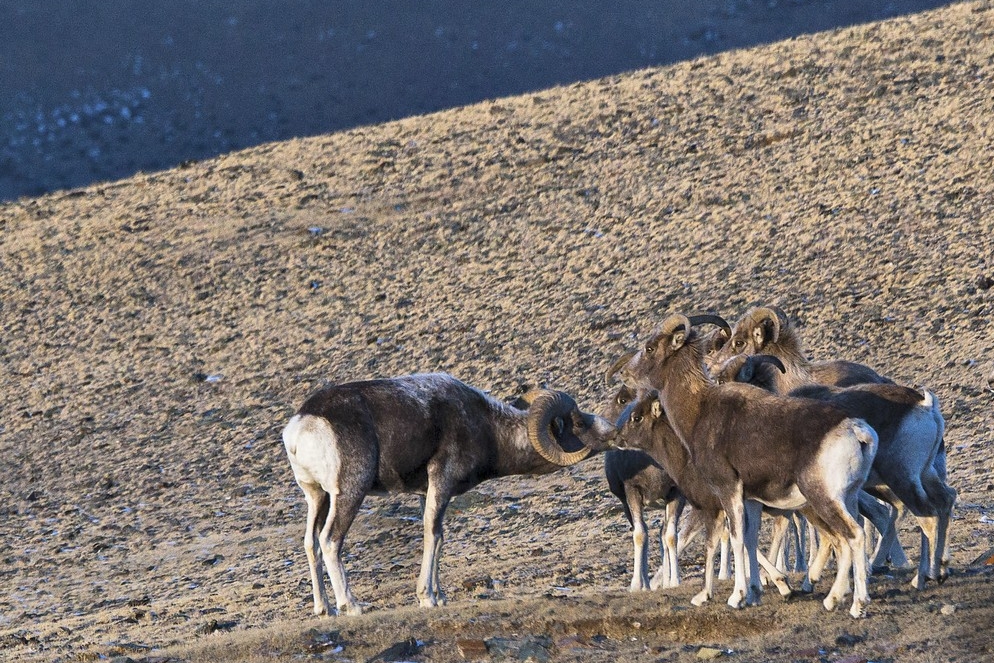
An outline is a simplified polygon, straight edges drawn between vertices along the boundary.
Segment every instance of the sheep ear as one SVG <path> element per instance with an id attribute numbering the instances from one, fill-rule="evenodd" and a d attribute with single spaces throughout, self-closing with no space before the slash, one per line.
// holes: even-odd
<path id="1" fill-rule="evenodd" d="M 768 330 L 766 323 L 765 322 L 760 324 L 753 329 L 753 336 L 757 351 L 764 347 L 769 337 Z"/>
<path id="2" fill-rule="evenodd" d="M 681 329 L 676 331 L 672 334 L 671 341 L 671 347 L 674 351 L 680 348 L 684 345 L 686 338 L 687 334 L 686 330 Z"/>
<path id="3" fill-rule="evenodd" d="M 663 415 L 663 409 L 661 404 L 658 399 L 653 399 L 652 403 L 650 408 L 652 416 L 658 419 Z"/>

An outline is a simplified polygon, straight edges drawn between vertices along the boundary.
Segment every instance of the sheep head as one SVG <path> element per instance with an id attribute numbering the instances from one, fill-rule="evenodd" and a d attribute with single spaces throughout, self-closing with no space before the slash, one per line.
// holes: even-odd
<path id="1" fill-rule="evenodd" d="M 775 306 L 756 307 L 749 310 L 737 321 L 731 332 L 730 337 L 716 356 L 716 363 L 721 363 L 738 354 L 754 355 L 768 353 L 769 346 L 794 338 L 792 334 L 788 336 L 787 332 L 791 329 L 789 319 L 783 310 Z"/>
<path id="2" fill-rule="evenodd" d="M 679 313 L 675 313 L 666 318 L 645 343 L 641 349 L 635 353 L 625 365 L 623 370 L 631 379 L 633 383 L 641 387 L 654 388 L 659 386 L 654 383 L 662 373 L 668 361 L 682 349 L 686 347 L 692 347 L 697 355 L 696 361 L 702 361 L 704 351 L 702 338 L 693 327 L 703 324 L 713 324 L 728 331 L 729 325 L 718 315 L 700 315 L 688 317 Z"/>
<path id="3" fill-rule="evenodd" d="M 610 446 L 616 432 L 614 425 L 600 417 L 580 411 L 574 400 L 564 392 L 545 390 L 537 394 L 529 393 L 527 428 L 529 440 L 537 453 L 549 462 L 563 466 L 575 464 L 596 451 L 602 451 Z"/>
<path id="4" fill-rule="evenodd" d="M 661 421 L 665 421 L 665 415 L 664 410 L 659 400 L 659 393 L 655 390 L 649 390 L 628 408 L 624 417 L 618 423 L 618 435 L 616 441 L 619 448 L 634 449 L 650 449 L 653 445 L 655 428 Z"/>

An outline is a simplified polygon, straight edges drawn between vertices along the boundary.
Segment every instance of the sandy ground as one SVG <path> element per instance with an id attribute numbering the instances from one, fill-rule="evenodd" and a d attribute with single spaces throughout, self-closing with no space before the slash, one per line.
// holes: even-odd
<path id="1" fill-rule="evenodd" d="M 737 661 L 976 661 L 993 659 L 994 568 L 972 562 L 994 546 L 993 399 L 985 380 L 992 361 L 994 154 L 994 7 L 972 1 L 931 12 L 330 135 L 264 145 L 191 165 L 0 205 L 0 372 L 0 658 L 22 661 L 70 661 L 125 657 L 138 661 L 461 660 L 460 642 L 484 640 L 488 659 L 690 661 L 712 648 Z M 860 360 L 905 383 L 927 385 L 939 395 L 946 418 L 950 482 L 960 493 L 951 535 L 952 575 L 945 585 L 912 591 L 906 569 L 873 577 L 870 616 L 858 622 L 819 605 L 826 587 L 788 603 L 769 593 L 762 606 L 733 612 L 720 601 L 699 609 L 688 605 L 700 579 L 699 554 L 687 557 L 687 583 L 678 590 L 630 595 L 631 536 L 597 457 L 545 477 L 490 482 L 458 499 L 449 511 L 442 576 L 451 604 L 431 612 L 413 607 L 421 532 L 415 496 L 368 499 L 348 538 L 348 569 L 367 614 L 356 618 L 313 619 L 302 545 L 303 503 L 285 458 L 278 431 L 309 392 L 326 382 L 440 369 L 502 397 L 524 382 L 544 382 L 573 393 L 585 408 L 600 409 L 610 396 L 603 371 L 671 310 L 720 313 L 731 319 L 759 302 L 781 304 L 802 329 L 812 356 Z M 908 518 L 901 535 L 910 552 L 918 536 Z"/>

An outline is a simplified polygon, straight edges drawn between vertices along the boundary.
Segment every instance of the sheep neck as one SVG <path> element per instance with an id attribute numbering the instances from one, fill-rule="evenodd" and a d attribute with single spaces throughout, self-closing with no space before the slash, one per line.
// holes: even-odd
<path id="1" fill-rule="evenodd" d="M 810 363 L 805 356 L 801 342 L 794 329 L 789 327 L 781 332 L 780 338 L 763 349 L 763 353 L 775 356 L 782 361 L 787 372 L 781 375 L 778 371 L 775 380 L 778 393 L 787 393 L 797 387 L 812 382 L 810 371 Z"/>
<path id="2" fill-rule="evenodd" d="M 537 453 L 532 445 L 527 432 L 527 415 L 502 405 L 494 416 L 500 419 L 494 428 L 497 433 L 496 444 L 497 448 L 496 471 L 498 476 L 505 476 L 523 474 L 544 474 L 557 470 L 558 466 L 548 462 Z"/>
<path id="3" fill-rule="evenodd" d="M 656 376 L 654 387 L 660 391 L 660 400 L 669 421 L 686 448 L 689 450 L 688 438 L 700 415 L 704 398 L 713 385 L 706 376 L 703 361 L 703 353 L 699 343 L 691 340 L 667 359 Z"/>

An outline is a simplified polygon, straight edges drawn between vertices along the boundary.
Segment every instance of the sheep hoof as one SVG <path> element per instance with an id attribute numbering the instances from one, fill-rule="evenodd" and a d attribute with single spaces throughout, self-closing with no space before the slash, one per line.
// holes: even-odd
<path id="1" fill-rule="evenodd" d="M 702 605 L 710 600 L 710 596 L 705 589 L 701 591 L 691 599 L 691 604 L 698 607 Z"/>
<path id="2" fill-rule="evenodd" d="M 805 578 L 805 579 L 802 583 L 800 590 L 802 593 L 809 594 L 813 593 L 814 589 L 814 585 L 809 579 Z"/>
<path id="3" fill-rule="evenodd" d="M 830 594 L 824 599 L 823 604 L 827 611 L 834 611 L 838 605 L 838 598 Z"/>
<path id="4" fill-rule="evenodd" d="M 854 601 L 854 602 L 849 612 L 852 617 L 856 619 L 865 618 L 867 614 L 868 601 Z"/>
<path id="5" fill-rule="evenodd" d="M 423 608 L 428 608 L 446 605 L 446 599 L 445 595 L 441 593 L 429 594 L 419 598 L 419 605 Z"/>
<path id="6" fill-rule="evenodd" d="M 743 593 L 739 591 L 735 591 L 729 598 L 727 602 L 729 606 L 735 609 L 741 609 L 746 603 L 746 597 Z"/>

